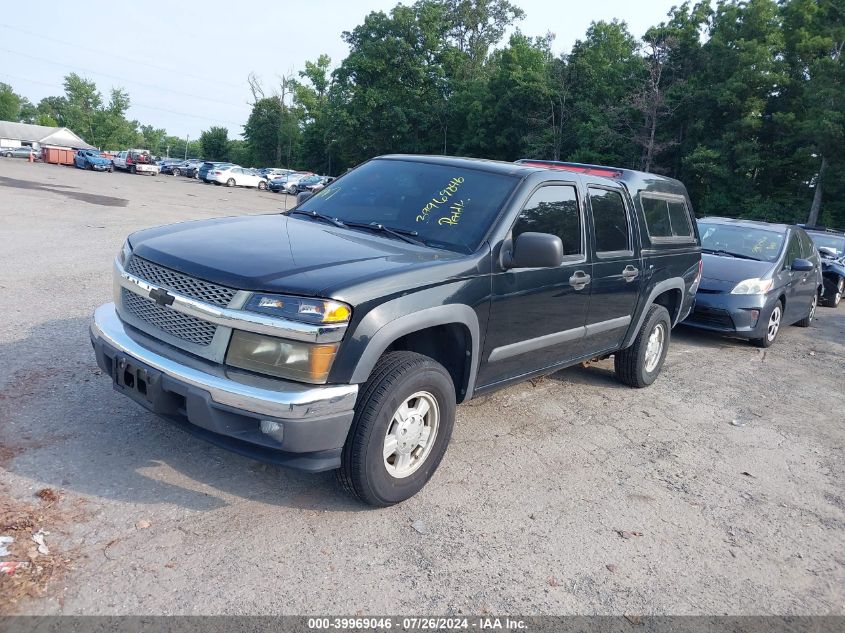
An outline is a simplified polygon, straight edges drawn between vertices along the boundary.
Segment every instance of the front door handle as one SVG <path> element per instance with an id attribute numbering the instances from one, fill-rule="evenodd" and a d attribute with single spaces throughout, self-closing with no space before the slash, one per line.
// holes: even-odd
<path id="1" fill-rule="evenodd" d="M 591 276 L 579 270 L 574 272 L 572 276 L 569 278 L 569 282 L 572 287 L 577 290 L 583 289 L 586 285 L 590 283 Z"/>
<path id="2" fill-rule="evenodd" d="M 626 282 L 630 282 L 634 280 L 638 277 L 640 270 L 631 265 L 627 265 L 623 270 L 622 275 Z"/>

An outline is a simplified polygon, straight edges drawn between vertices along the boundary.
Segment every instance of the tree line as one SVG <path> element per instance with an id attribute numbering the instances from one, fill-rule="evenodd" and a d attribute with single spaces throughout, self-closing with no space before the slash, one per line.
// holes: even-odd
<path id="1" fill-rule="evenodd" d="M 594 22 L 566 54 L 554 55 L 552 34 L 532 38 L 517 29 L 525 13 L 508 0 L 420 0 L 412 5 L 399 4 L 389 12 L 372 12 L 355 28 L 342 34 L 350 52 L 335 69 L 325 54 L 270 89 L 250 75 L 252 110 L 239 140 L 229 140 L 226 127 L 207 129 L 188 154 L 252 165 L 279 165 L 337 174 L 375 155 L 387 153 L 428 153 L 472 156 L 504 160 L 531 157 L 614 165 L 673 176 L 686 183 L 699 216 L 714 214 L 782 221 L 809 221 L 845 227 L 845 68 L 841 53 L 845 39 L 845 0 L 725 0 L 682 3 L 638 39 L 621 21 Z M 164 146 L 185 148 L 185 141 L 125 119 L 129 96 L 118 88 L 105 103 L 92 83 L 72 74 L 65 79 L 65 97 L 49 97 L 36 106 L 23 102 L 19 117 L 61 122 L 97 146 L 142 145 L 160 152 Z M 0 119 L 5 105 L 8 91 L 0 90 Z M 558 11 L 550 11 L 550 26 L 553 30 Z"/>

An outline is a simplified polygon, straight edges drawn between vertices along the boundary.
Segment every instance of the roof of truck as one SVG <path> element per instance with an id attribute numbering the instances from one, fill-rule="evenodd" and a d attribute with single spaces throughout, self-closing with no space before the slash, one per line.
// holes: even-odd
<path id="1" fill-rule="evenodd" d="M 395 154 L 380 156 L 376 159 L 395 160 L 402 160 L 454 166 L 470 169 L 477 169 L 509 176 L 521 176 L 542 171 L 565 171 L 584 174 L 612 183 L 622 183 L 633 194 L 643 191 L 650 191 L 688 197 L 685 187 L 680 181 L 660 175 L 617 167 L 535 159 L 521 159 L 515 162 L 510 162 L 486 159 L 432 155 Z"/>

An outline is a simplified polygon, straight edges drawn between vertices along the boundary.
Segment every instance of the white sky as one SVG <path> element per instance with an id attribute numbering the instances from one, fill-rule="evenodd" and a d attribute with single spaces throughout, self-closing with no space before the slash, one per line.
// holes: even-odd
<path id="1" fill-rule="evenodd" d="M 129 2 L 121 1 L 53 2 L 34 0 L 8 3 L 0 15 L 0 79 L 35 103 L 46 96 L 63 94 L 62 77 L 71 71 L 94 80 L 106 100 L 111 86 L 126 88 L 133 103 L 127 117 L 165 129 L 172 134 L 197 138 L 200 131 L 214 125 L 227 126 L 231 137 L 236 137 L 249 114 L 247 76 L 254 70 L 268 87 L 275 83 L 278 74 L 295 72 L 322 53 L 328 53 L 336 66 L 348 52 L 340 34 L 357 26 L 370 11 L 391 9 L 398 0 L 312 0 L 308 2 L 239 2 L 216 0 L 193 2 Z M 593 3 L 582 0 L 512 0 L 527 13 L 519 28 L 529 36 L 556 33 L 555 52 L 569 51 L 576 40 L 582 38 L 591 21 L 621 19 L 638 38 L 649 27 L 660 22 L 679 0 L 605 0 Z"/>

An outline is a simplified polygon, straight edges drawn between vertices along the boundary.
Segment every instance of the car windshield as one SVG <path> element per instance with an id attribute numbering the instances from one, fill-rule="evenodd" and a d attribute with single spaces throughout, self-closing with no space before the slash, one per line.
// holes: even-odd
<path id="1" fill-rule="evenodd" d="M 417 239 L 430 246 L 467 253 L 477 249 L 508 196 L 519 181 L 515 177 L 455 166 L 406 160 L 376 160 L 368 162 L 328 185 L 297 208 L 349 222 L 379 224 L 403 232 L 414 232 Z"/>
<path id="2" fill-rule="evenodd" d="M 744 226 L 703 222 L 698 222 L 701 236 L 702 250 L 712 252 L 730 254 L 743 258 L 770 262 L 774 262 L 780 254 L 784 241 L 784 235 L 776 231 Z"/>
<path id="3" fill-rule="evenodd" d="M 845 253 L 845 236 L 840 236 L 833 234 L 810 232 L 808 233 L 817 248 L 822 248 L 824 247 L 835 251 L 836 257 L 842 257 Z"/>

